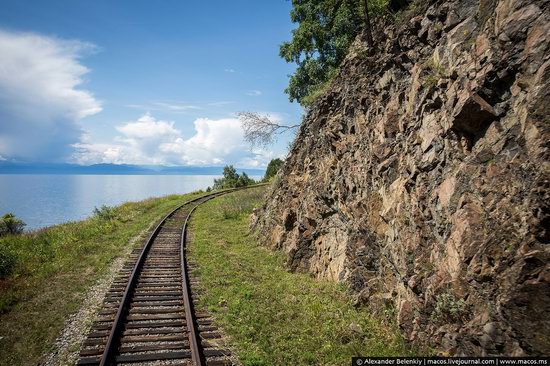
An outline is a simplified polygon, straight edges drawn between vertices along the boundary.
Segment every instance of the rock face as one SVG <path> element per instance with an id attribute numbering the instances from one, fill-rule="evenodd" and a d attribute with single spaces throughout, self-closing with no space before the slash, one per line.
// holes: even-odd
<path id="1" fill-rule="evenodd" d="M 265 206 L 258 213 L 254 223 L 271 247 L 287 252 L 290 268 L 348 284 L 358 303 L 371 304 L 374 309 L 390 302 L 395 306 L 397 320 L 407 340 L 431 345 L 441 352 L 456 355 L 550 355 L 550 171 L 549 152 L 550 60 L 548 49 L 550 30 L 549 0 L 467 0 L 443 1 L 425 0 L 403 12 L 400 20 L 385 20 L 377 42 L 380 49 L 371 58 L 359 38 L 330 89 L 309 111 Z"/>

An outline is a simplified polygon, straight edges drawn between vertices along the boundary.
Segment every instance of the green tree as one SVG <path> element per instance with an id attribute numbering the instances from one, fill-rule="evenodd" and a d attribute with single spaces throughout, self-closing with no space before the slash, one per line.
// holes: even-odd
<path id="1" fill-rule="evenodd" d="M 369 48 L 373 50 L 374 44 L 370 27 L 369 13 L 374 15 L 387 7 L 388 0 L 292 0 L 293 7 L 290 14 L 292 22 L 298 23 L 298 27 L 292 31 L 292 41 L 283 43 L 280 47 L 280 56 L 288 62 L 296 63 L 298 67 L 294 74 L 290 76 L 289 84 L 285 91 L 291 101 L 295 100 L 306 106 L 311 103 L 314 96 L 324 89 L 327 83 L 337 72 L 340 65 L 347 53 L 349 47 L 357 35 L 363 28 L 367 29 L 366 35 Z"/>
<path id="2" fill-rule="evenodd" d="M 224 179 L 229 185 L 234 186 L 234 185 L 239 178 L 239 176 L 236 171 L 236 169 L 231 165 L 224 167 L 223 175 Z"/>
<path id="3" fill-rule="evenodd" d="M 219 179 L 215 179 L 213 188 L 216 189 L 220 189 L 231 188 L 236 186 L 236 183 L 239 177 L 237 173 L 235 168 L 231 165 L 227 166 L 225 166 L 223 170 L 223 177 Z"/>
<path id="4" fill-rule="evenodd" d="M 250 185 L 255 184 L 255 181 L 251 178 L 244 172 L 242 172 L 237 181 L 236 186 L 237 187 L 244 187 Z"/>
<path id="5" fill-rule="evenodd" d="M 0 236 L 11 234 L 18 234 L 22 233 L 24 228 L 27 225 L 23 221 L 15 217 L 14 213 L 7 213 L 0 219 Z"/>
<path id="6" fill-rule="evenodd" d="M 268 181 L 270 179 L 275 176 L 281 167 L 283 165 L 284 161 L 278 158 L 271 160 L 268 165 L 267 168 L 265 175 L 263 179 L 264 181 Z"/>
<path id="7" fill-rule="evenodd" d="M 214 182 L 213 189 L 223 189 L 241 187 L 247 186 L 256 183 L 253 179 L 249 178 L 247 174 L 243 172 L 240 176 L 232 165 L 224 167 L 223 173 L 223 177 L 219 179 L 215 179 Z"/>

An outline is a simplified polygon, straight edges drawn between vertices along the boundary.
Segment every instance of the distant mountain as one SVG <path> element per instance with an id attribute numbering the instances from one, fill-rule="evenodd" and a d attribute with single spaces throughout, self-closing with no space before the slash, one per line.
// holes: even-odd
<path id="1" fill-rule="evenodd" d="M 222 167 L 173 166 L 136 165 L 118 164 L 96 164 L 87 166 L 74 164 L 53 164 L 31 163 L 17 163 L 5 161 L 0 161 L 0 174 L 77 174 L 132 175 L 220 175 L 224 172 Z M 238 173 L 243 171 L 252 176 L 264 175 L 265 170 L 259 169 L 241 169 L 237 168 Z"/>

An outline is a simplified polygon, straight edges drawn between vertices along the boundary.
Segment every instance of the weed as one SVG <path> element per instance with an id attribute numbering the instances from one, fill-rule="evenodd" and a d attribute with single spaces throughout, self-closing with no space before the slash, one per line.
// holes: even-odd
<path id="1" fill-rule="evenodd" d="M 396 13 L 392 13 L 389 15 L 393 18 L 393 22 L 396 24 L 402 23 L 401 22 L 403 18 L 403 13 L 401 12 L 394 12 Z"/>
<path id="2" fill-rule="evenodd" d="M 435 74 L 439 76 L 441 78 L 448 77 L 448 73 L 446 69 L 439 63 L 437 63 L 434 61 L 431 66 L 431 68 Z"/>
<path id="3" fill-rule="evenodd" d="M 258 201 L 263 195 L 262 191 L 258 190 L 247 190 L 242 192 L 239 196 L 231 195 L 225 199 L 223 201 L 220 205 L 220 209 L 222 213 L 224 219 L 229 220 L 233 220 L 241 218 L 243 216 L 247 217 L 258 204 Z"/>
<path id="4" fill-rule="evenodd" d="M 513 252 L 517 248 L 518 244 L 516 241 L 510 240 L 512 241 L 505 242 L 505 251 L 509 253 Z"/>
<path id="5" fill-rule="evenodd" d="M 314 87 L 312 91 L 308 95 L 303 97 L 301 102 L 305 107 L 310 107 L 321 97 L 329 90 L 331 84 L 334 77 L 336 76 L 337 72 L 333 71 L 329 77 L 328 80 Z"/>
<path id="6" fill-rule="evenodd" d="M 435 267 L 433 263 L 428 261 L 422 261 L 421 264 L 422 262 L 419 272 L 420 276 L 425 277 L 427 277 L 434 271 Z"/>
<path id="7" fill-rule="evenodd" d="M 449 292 L 445 292 L 440 294 L 436 296 L 435 303 L 435 307 L 431 317 L 432 321 L 439 322 L 449 321 L 454 322 L 459 321 L 464 319 L 468 312 L 468 308 L 466 302 L 462 299 L 457 299 L 454 295 Z"/>
<path id="8" fill-rule="evenodd" d="M 427 76 L 424 82 L 424 87 L 427 89 L 429 89 L 437 84 L 438 80 L 434 75 L 431 74 Z"/>
<path id="9" fill-rule="evenodd" d="M 433 56 L 424 62 L 424 67 L 428 74 L 424 81 L 424 87 L 428 89 L 434 86 L 438 83 L 440 79 L 447 78 L 449 77 L 449 73 L 447 69 L 437 60 Z"/>
<path id="10" fill-rule="evenodd" d="M 116 214 L 114 208 L 106 205 L 103 205 L 99 208 L 95 207 L 92 214 L 100 220 L 105 221 L 110 221 L 116 219 Z"/>
<path id="11" fill-rule="evenodd" d="M 5 277 L 11 274 L 16 262 L 16 258 L 13 252 L 11 252 L 7 246 L 3 245 L 0 248 L 0 277 Z"/>
<path id="12" fill-rule="evenodd" d="M 407 7 L 401 11 L 396 14 L 400 14 L 400 19 L 398 20 L 402 20 L 404 18 L 410 18 L 415 13 L 418 8 L 420 4 L 421 0 L 413 0 Z"/>

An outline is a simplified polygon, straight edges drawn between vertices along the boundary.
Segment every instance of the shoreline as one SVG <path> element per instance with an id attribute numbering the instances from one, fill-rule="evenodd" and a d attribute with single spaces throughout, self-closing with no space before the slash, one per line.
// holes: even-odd
<path id="1" fill-rule="evenodd" d="M 0 321 L 3 325 L 0 330 L 0 364 L 37 364 L 54 346 L 63 329 L 67 328 L 67 319 L 82 309 L 89 291 L 105 277 L 114 263 L 124 257 L 125 250 L 130 250 L 141 243 L 132 240 L 163 217 L 165 213 L 187 200 L 196 197 L 198 193 L 182 195 L 172 195 L 160 198 L 125 203 L 113 208 L 108 217 L 93 216 L 87 219 L 52 226 L 21 235 L 0 238 L 0 258 L 11 258 L 13 262 L 8 274 L 0 279 Z"/>

